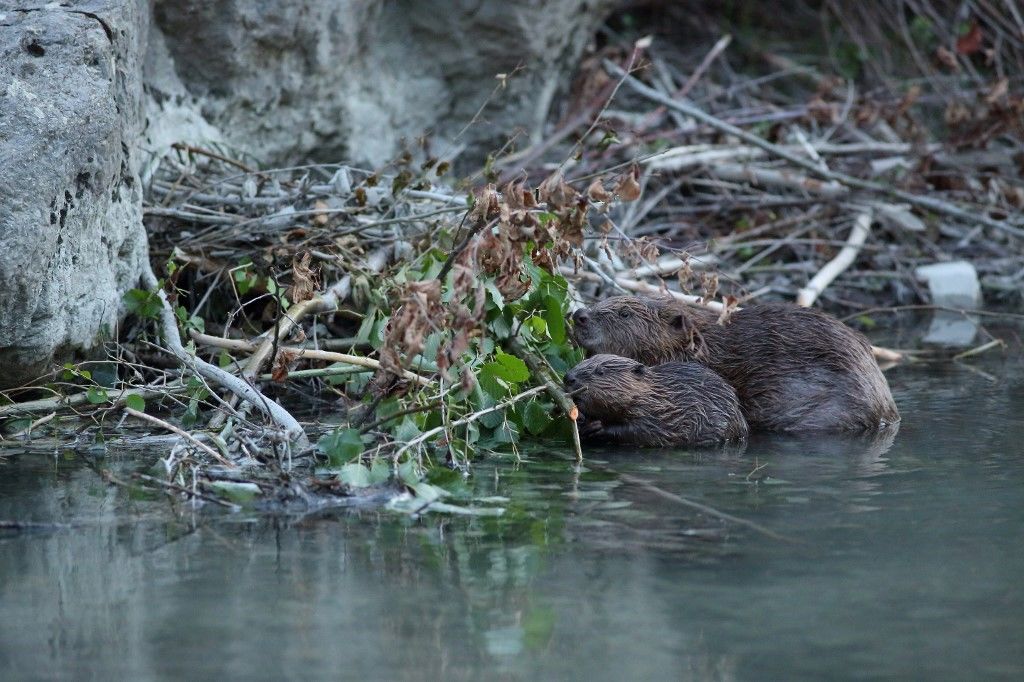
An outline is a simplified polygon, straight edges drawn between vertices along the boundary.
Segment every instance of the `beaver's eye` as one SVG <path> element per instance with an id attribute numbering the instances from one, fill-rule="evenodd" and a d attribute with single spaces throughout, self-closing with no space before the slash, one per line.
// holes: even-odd
<path id="1" fill-rule="evenodd" d="M 619 312 L 620 317 L 626 319 L 624 318 L 629 318 L 631 314 L 629 310 L 625 309 L 624 309 Z"/>
<path id="2" fill-rule="evenodd" d="M 606 373 L 605 372 L 604 368 L 598 367 L 600 368 L 595 369 L 594 374 L 598 376 L 602 376 Z"/>

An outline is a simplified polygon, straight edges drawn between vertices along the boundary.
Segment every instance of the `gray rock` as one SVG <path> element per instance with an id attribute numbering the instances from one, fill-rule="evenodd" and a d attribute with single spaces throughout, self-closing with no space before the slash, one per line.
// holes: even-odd
<path id="1" fill-rule="evenodd" d="M 928 264 L 915 269 L 915 276 L 927 283 L 933 304 L 946 307 L 969 308 L 977 308 L 982 304 L 981 289 L 976 270 L 971 263 L 963 261 Z"/>
<path id="2" fill-rule="evenodd" d="M 436 140 L 429 152 L 439 157 L 465 147 L 470 158 L 478 160 L 519 129 L 536 140 L 558 88 L 564 87 L 587 42 L 618 0 L 536 0 L 512 3 L 498 0 L 455 0 L 441 4 L 416 0 L 345 2 L 326 0 L 259 0 L 211 2 L 207 0 L 156 0 L 153 45 L 147 64 L 147 84 L 152 95 L 179 107 L 192 106 L 224 134 L 226 144 L 255 154 L 262 161 L 279 163 L 294 160 L 385 162 L 424 134 Z M 174 90 L 172 74 L 187 88 L 188 96 Z M 508 74 L 507 85 L 499 88 L 498 74 Z M 164 42 L 167 54 L 156 54 Z"/>
<path id="3" fill-rule="evenodd" d="M 16 385 L 43 372 L 55 356 L 59 359 L 72 350 L 94 347 L 100 334 L 112 335 L 121 311 L 123 293 L 136 284 L 147 247 L 141 216 L 142 197 L 134 149 L 141 121 L 140 59 L 144 49 L 148 12 L 146 2 L 96 0 L 57 4 L 0 2 L 0 244 L 0 386 Z"/>
<path id="4" fill-rule="evenodd" d="M 919 266 L 915 271 L 915 276 L 927 282 L 933 305 L 954 308 L 976 309 L 980 307 L 982 302 L 981 289 L 976 270 L 970 262 L 956 261 Z M 931 321 L 928 332 L 923 339 L 925 343 L 951 347 L 963 347 L 972 344 L 977 333 L 978 325 L 977 317 L 954 312 L 941 310 L 936 312 Z"/>

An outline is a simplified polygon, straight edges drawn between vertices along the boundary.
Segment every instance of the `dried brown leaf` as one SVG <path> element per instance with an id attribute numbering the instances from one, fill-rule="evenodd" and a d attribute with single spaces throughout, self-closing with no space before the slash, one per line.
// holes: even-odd
<path id="1" fill-rule="evenodd" d="M 993 84 L 984 98 L 985 102 L 990 105 L 994 104 L 1008 93 L 1009 83 L 1008 78 L 1004 77 Z"/>
<path id="2" fill-rule="evenodd" d="M 975 53 L 982 47 L 983 35 L 980 27 L 977 22 L 973 22 L 968 32 L 959 37 L 956 42 L 956 50 L 959 54 L 968 55 Z"/>
<path id="3" fill-rule="evenodd" d="M 605 190 L 602 181 L 598 178 L 593 181 L 587 190 L 588 197 L 593 201 L 608 202 L 612 200 L 612 194 Z"/>
<path id="4" fill-rule="evenodd" d="M 296 303 L 312 299 L 318 285 L 318 274 L 311 266 L 311 254 L 306 251 L 292 259 L 293 282 L 290 292 L 291 302 Z"/>
<path id="5" fill-rule="evenodd" d="M 638 167 L 635 163 L 628 171 L 619 177 L 612 192 L 616 196 L 623 201 L 633 201 L 639 198 L 641 194 L 641 189 L 638 181 L 640 172 Z"/>

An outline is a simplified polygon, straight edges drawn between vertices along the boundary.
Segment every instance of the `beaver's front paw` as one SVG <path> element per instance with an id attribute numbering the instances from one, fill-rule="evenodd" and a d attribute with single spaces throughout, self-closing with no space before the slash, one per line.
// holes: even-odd
<path id="1" fill-rule="evenodd" d="M 602 436 L 604 428 L 602 424 L 599 420 L 587 420 L 582 418 L 577 421 L 581 440 L 593 442 L 602 440 Z"/>

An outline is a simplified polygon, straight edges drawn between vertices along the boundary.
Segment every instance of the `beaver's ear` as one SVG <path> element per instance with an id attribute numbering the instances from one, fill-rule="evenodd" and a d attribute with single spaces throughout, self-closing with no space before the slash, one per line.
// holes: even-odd
<path id="1" fill-rule="evenodd" d="M 646 366 L 642 364 L 638 364 L 633 367 L 633 372 L 638 375 L 644 375 L 646 372 Z"/>
<path id="2" fill-rule="evenodd" d="M 670 325 L 674 328 L 680 330 L 687 330 L 689 326 L 688 320 L 686 315 L 682 313 L 673 313 L 670 319 Z"/>

